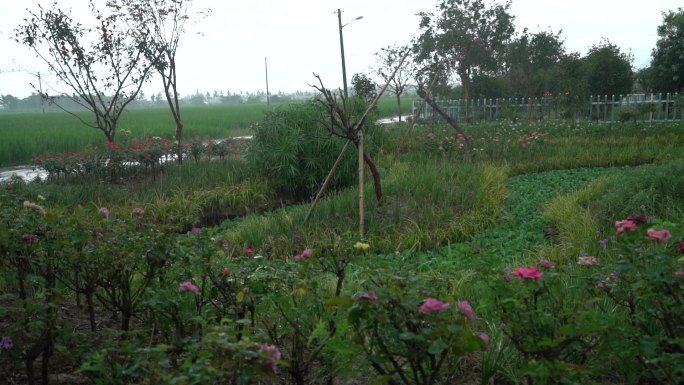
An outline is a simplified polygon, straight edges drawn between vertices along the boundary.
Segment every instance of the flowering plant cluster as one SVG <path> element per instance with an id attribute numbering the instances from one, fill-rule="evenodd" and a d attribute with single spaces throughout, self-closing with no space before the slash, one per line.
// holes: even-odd
<path id="1" fill-rule="evenodd" d="M 684 229 L 681 224 L 655 220 L 639 214 L 614 222 L 614 236 L 600 241 L 601 251 L 594 256 L 585 254 L 561 266 L 543 258 L 537 266 L 515 268 L 513 274 L 506 273 L 496 286 L 494 302 L 502 331 L 515 349 L 525 358 L 527 363 L 523 369 L 532 381 L 557 383 L 571 381 L 586 382 L 601 376 L 608 376 L 616 372 L 614 365 L 618 365 L 624 382 L 680 383 L 684 378 L 684 365 L 680 358 L 684 348 L 684 333 L 680 327 L 684 310 Z M 619 352 L 620 362 L 629 362 L 629 369 L 614 361 L 613 352 Z"/>

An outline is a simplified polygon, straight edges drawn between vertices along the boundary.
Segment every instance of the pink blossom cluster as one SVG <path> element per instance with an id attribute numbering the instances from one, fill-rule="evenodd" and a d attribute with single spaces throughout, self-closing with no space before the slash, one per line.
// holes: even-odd
<path id="1" fill-rule="evenodd" d="M 180 292 L 190 292 L 198 296 L 199 292 L 199 291 L 198 287 L 191 282 L 189 281 L 185 281 L 181 283 L 180 282 L 179 288 Z"/>
<path id="2" fill-rule="evenodd" d="M 274 372 L 277 370 L 277 364 L 281 357 L 281 353 L 275 345 L 262 343 L 260 346 L 260 352 L 265 353 L 268 357 L 268 364 Z"/>
<path id="3" fill-rule="evenodd" d="M 299 261 L 305 259 L 306 259 L 312 256 L 312 249 L 308 248 L 307 248 L 303 250 L 302 253 L 295 255 L 294 259 L 295 261 Z"/>

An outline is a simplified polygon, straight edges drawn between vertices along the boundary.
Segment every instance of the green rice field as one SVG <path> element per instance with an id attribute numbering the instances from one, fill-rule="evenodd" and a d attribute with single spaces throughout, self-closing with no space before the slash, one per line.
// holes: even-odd
<path id="1" fill-rule="evenodd" d="M 91 145 L 101 145 L 106 137 L 96 128 L 88 127 L 76 117 L 63 112 L 54 113 L 0 113 L 0 167 L 4 167 L 30 163 L 36 155 L 46 152 L 60 152 L 68 150 L 75 150 Z M 217 138 L 246 135 L 250 134 L 250 126 L 262 119 L 265 113 L 282 105 L 278 104 L 242 104 L 236 105 L 201 106 L 184 106 L 181 111 L 184 123 L 184 138 L 189 139 L 196 137 Z M 117 141 L 135 138 L 156 136 L 169 138 L 173 137 L 175 126 L 169 110 L 165 108 L 132 109 L 124 113 L 119 122 L 117 130 Z M 394 99 L 382 99 L 379 104 L 379 116 L 396 116 L 396 103 Z M 404 114 L 410 113 L 412 99 L 406 98 L 401 102 Z M 83 112 L 77 115 L 86 122 L 92 119 L 90 114 Z"/>

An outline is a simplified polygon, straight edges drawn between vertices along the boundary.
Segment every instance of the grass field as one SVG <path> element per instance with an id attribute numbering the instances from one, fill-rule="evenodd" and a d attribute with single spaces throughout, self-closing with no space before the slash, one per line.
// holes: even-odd
<path id="1" fill-rule="evenodd" d="M 100 145 L 104 140 L 104 136 L 99 130 L 85 125 L 77 118 L 66 113 L 0 113 L 0 167 L 31 163 L 32 158 L 43 152 L 62 152 L 66 150 L 76 150 L 91 145 Z M 203 106 L 187 106 L 182 109 L 185 138 L 201 137 L 222 138 L 249 134 L 251 125 L 261 120 L 266 112 L 283 105 L 275 104 L 269 106 L 262 104 L 242 104 L 237 105 Z M 155 136 L 171 138 L 176 127 L 167 108 L 155 108 L 153 109 L 139 109 L 127 111 L 120 119 L 117 132 L 117 140 L 124 140 L 128 137 L 134 138 Z M 396 102 L 392 99 L 382 99 L 379 104 L 379 116 L 383 117 L 396 115 Z M 412 100 L 407 98 L 401 102 L 404 113 L 410 113 Z M 88 113 L 79 113 L 79 117 L 87 122 L 92 118 Z"/>

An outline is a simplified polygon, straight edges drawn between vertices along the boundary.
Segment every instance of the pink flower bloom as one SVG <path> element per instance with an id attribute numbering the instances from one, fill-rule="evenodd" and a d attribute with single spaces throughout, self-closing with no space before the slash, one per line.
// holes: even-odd
<path id="1" fill-rule="evenodd" d="M 457 306 L 460 311 L 468 320 L 472 320 L 475 319 L 474 311 L 468 301 L 458 301 Z"/>
<path id="2" fill-rule="evenodd" d="M 198 296 L 199 292 L 199 288 L 189 281 L 185 281 L 185 282 L 180 283 L 179 288 L 180 292 L 190 292 Z"/>
<path id="3" fill-rule="evenodd" d="M 144 209 L 137 207 L 132 209 L 132 213 L 133 215 L 140 216 L 144 215 Z"/>
<path id="4" fill-rule="evenodd" d="M 488 350 L 490 345 L 490 336 L 485 333 L 481 333 L 478 333 L 478 337 L 484 342 L 484 350 Z"/>
<path id="5" fill-rule="evenodd" d="M 222 274 L 224 277 L 229 276 L 233 273 L 232 272 L 231 270 L 227 268 L 223 268 L 222 270 Z"/>
<path id="6" fill-rule="evenodd" d="M 578 258 L 577 264 L 579 265 L 586 266 L 593 266 L 598 265 L 598 260 L 596 257 L 592 256 L 583 256 Z"/>
<path id="7" fill-rule="evenodd" d="M 554 264 L 550 261 L 547 259 L 542 259 L 539 264 L 542 268 L 548 269 L 551 270 L 555 268 L 555 264 Z"/>
<path id="8" fill-rule="evenodd" d="M 442 312 L 450 308 L 450 303 L 444 303 L 434 298 L 427 298 L 423 304 L 419 307 L 419 312 L 423 314 L 429 314 L 438 312 Z"/>
<path id="9" fill-rule="evenodd" d="M 537 281 L 542 277 L 544 273 L 539 271 L 534 266 L 529 268 L 517 268 L 513 274 L 518 277 L 520 281 L 526 280 L 527 279 Z"/>
<path id="10" fill-rule="evenodd" d="M 295 261 L 299 261 L 310 257 L 312 256 L 312 250 L 308 248 L 301 253 L 296 255 L 294 258 Z"/>
<path id="11" fill-rule="evenodd" d="M 632 220 L 624 220 L 622 221 L 618 221 L 614 222 L 614 227 L 618 228 L 617 229 L 617 235 L 620 235 L 626 232 L 631 231 L 635 231 L 639 229 L 639 228 L 636 222 Z"/>
<path id="12" fill-rule="evenodd" d="M 377 294 L 373 291 L 370 291 L 366 293 L 361 295 L 359 295 L 356 299 L 356 301 L 360 303 L 365 302 L 370 302 L 374 304 L 378 304 L 378 298 Z"/>
<path id="13" fill-rule="evenodd" d="M 109 218 L 109 214 L 110 214 L 109 210 L 105 207 L 101 207 L 98 211 L 101 216 L 106 220 Z"/>
<path id="14" fill-rule="evenodd" d="M 268 357 L 268 364 L 274 372 L 277 370 L 277 364 L 281 357 L 281 353 L 278 348 L 274 345 L 262 343 L 260 347 L 259 351 L 266 354 Z"/>
<path id="15" fill-rule="evenodd" d="M 676 281 L 677 280 L 682 280 L 680 279 L 684 278 L 684 270 L 683 270 L 679 269 L 681 270 L 676 271 L 674 275 Z"/>
<path id="16" fill-rule="evenodd" d="M 660 230 L 656 230 L 652 228 L 647 231 L 647 239 L 652 241 L 656 241 L 662 244 L 666 244 L 671 237 L 671 233 L 667 230 L 666 229 Z"/>
<path id="17" fill-rule="evenodd" d="M 254 253 L 254 249 L 248 247 L 248 248 L 245 249 L 245 253 L 249 255 L 255 254 Z"/>
<path id="18" fill-rule="evenodd" d="M 680 253 L 684 254 L 684 242 L 680 242 L 679 247 L 679 249 Z"/>
<path id="19" fill-rule="evenodd" d="M 191 231 L 194 235 L 199 236 L 201 232 L 201 228 L 195 227 L 193 227 Z"/>

